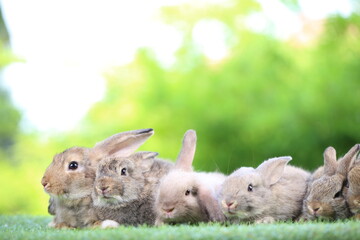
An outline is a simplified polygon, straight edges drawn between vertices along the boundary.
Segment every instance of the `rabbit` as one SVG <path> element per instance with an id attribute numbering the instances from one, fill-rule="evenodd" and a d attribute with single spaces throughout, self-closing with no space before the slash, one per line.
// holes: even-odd
<path id="1" fill-rule="evenodd" d="M 70 148 L 59 154 L 55 155 L 53 160 L 46 170 L 41 182 L 46 193 L 50 195 L 50 204 L 48 208 L 49 213 L 55 215 L 53 219 L 49 224 L 49 227 L 60 228 L 76 228 L 100 225 L 101 221 L 97 215 L 93 205 L 91 195 L 95 178 L 96 168 L 100 160 L 109 156 L 126 157 L 130 155 L 148 139 L 154 133 L 153 129 L 143 129 L 139 130 L 125 132 L 114 135 L 96 144 L 93 148 L 75 147 Z"/>
<path id="2" fill-rule="evenodd" d="M 128 157 L 107 158 L 100 162 L 97 170 L 93 194 L 94 205 L 101 219 L 116 221 L 108 227 L 115 227 L 120 224 L 127 225 L 137 225 L 141 224 L 154 225 L 155 219 L 155 212 L 153 211 L 154 197 L 154 192 L 162 176 L 166 174 L 173 166 L 174 163 L 154 158 L 159 154 L 154 152 L 137 152 Z M 107 228 L 106 224 L 101 227 Z"/>
<path id="3" fill-rule="evenodd" d="M 303 169 L 287 165 L 292 158 L 288 156 L 284 157 L 273 158 L 263 162 L 256 169 L 249 167 L 242 167 L 235 171 L 227 177 L 221 187 L 219 199 L 221 203 L 222 209 L 228 220 L 235 223 L 239 222 L 272 223 L 276 221 L 280 221 L 293 220 L 300 215 L 303 198 L 306 192 L 307 182 L 311 174 Z"/>
<path id="4" fill-rule="evenodd" d="M 360 220 L 360 154 L 359 156 L 356 160 L 352 160 L 351 164 L 348 171 L 347 182 L 344 189 L 344 196 L 348 205 L 350 212 L 354 215 L 355 219 Z"/>
<path id="5" fill-rule="evenodd" d="M 192 172 L 192 162 L 194 157 L 196 146 L 196 132 L 193 130 L 188 130 L 185 134 L 183 141 L 183 146 L 180 152 L 174 167 L 170 171 L 170 172 L 161 179 L 155 199 L 155 206 L 156 218 L 155 225 L 158 226 L 166 223 L 170 224 L 183 223 L 191 223 L 215 221 L 224 221 L 225 217 L 222 213 L 217 198 L 217 193 L 221 184 L 225 179 L 225 175 L 218 173 Z"/>
<path id="6" fill-rule="evenodd" d="M 350 212 L 343 194 L 343 189 L 346 184 L 347 174 L 350 163 L 359 151 L 359 144 L 355 144 L 340 160 L 336 161 L 336 150 L 332 147 L 328 147 L 324 152 L 324 166 L 316 170 L 317 176 L 312 178 L 309 184 L 307 193 L 303 203 L 303 208 L 300 220 L 306 220 L 325 219 L 329 220 L 344 219 L 350 216 Z"/>

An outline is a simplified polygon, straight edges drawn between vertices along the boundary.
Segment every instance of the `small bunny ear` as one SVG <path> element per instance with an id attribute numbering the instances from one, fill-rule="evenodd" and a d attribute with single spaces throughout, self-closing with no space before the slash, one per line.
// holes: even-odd
<path id="1" fill-rule="evenodd" d="M 196 132 L 193 130 L 188 130 L 185 134 L 183 139 L 182 148 L 178 156 L 177 160 L 175 164 L 175 168 L 180 169 L 186 171 L 192 171 L 192 163 L 194 158 L 196 147 L 196 143 L 197 139 Z"/>
<path id="2" fill-rule="evenodd" d="M 159 154 L 156 152 L 138 152 L 134 154 L 138 157 L 136 157 L 134 158 L 138 160 L 137 165 L 140 166 L 143 172 L 149 171 L 154 162 L 155 157 Z"/>
<path id="3" fill-rule="evenodd" d="M 220 222 L 225 221 L 225 217 L 222 211 L 219 203 L 214 194 L 208 189 L 201 188 L 200 190 L 199 188 L 198 196 L 201 207 L 207 214 L 209 218 L 209 221 Z"/>
<path id="4" fill-rule="evenodd" d="M 144 159 L 154 158 L 159 155 L 157 152 L 144 151 L 142 152 L 137 152 L 136 155 L 138 155 L 142 158 L 141 159 L 145 160 Z"/>
<path id="5" fill-rule="evenodd" d="M 264 183 L 269 186 L 273 185 L 274 184 L 279 181 L 279 180 L 282 176 L 284 171 L 284 169 L 288 162 L 293 159 L 289 156 L 285 156 L 287 157 L 283 157 L 273 158 L 263 162 L 263 163 L 256 168 L 256 171 L 261 175 L 264 180 Z"/>
<path id="6" fill-rule="evenodd" d="M 143 129 L 131 131 L 124 132 L 116 134 L 96 144 L 90 151 L 90 155 L 97 161 L 102 158 L 110 156 L 113 157 L 127 157 L 136 151 L 148 138 L 154 134 L 154 130 L 150 128 L 148 129 Z"/>
<path id="7" fill-rule="evenodd" d="M 337 166 L 336 155 L 336 151 L 333 147 L 329 146 L 331 147 L 326 148 L 323 155 L 324 157 L 324 174 L 330 176 L 335 174 Z"/>
<path id="8" fill-rule="evenodd" d="M 346 177 L 349 169 L 350 164 L 354 161 L 355 161 L 356 157 L 359 152 L 360 148 L 360 144 L 355 144 L 344 156 L 344 157 L 339 160 L 338 167 L 336 171 L 339 174 L 345 177 Z"/>

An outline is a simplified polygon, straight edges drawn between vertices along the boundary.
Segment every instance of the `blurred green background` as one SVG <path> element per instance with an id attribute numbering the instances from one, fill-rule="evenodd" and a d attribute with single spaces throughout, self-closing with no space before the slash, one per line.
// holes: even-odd
<path id="1" fill-rule="evenodd" d="M 332 15 L 315 23 L 311 21 L 301 33 L 309 38 L 303 42 L 299 34 L 284 40 L 267 33 L 255 31 L 245 27 L 243 19 L 252 14 L 264 11 L 257 1 L 243 0 L 233 4 L 177 5 L 162 8 L 161 15 L 163 21 L 181 31 L 184 37 L 181 48 L 177 51 L 175 63 L 170 67 L 161 65 L 149 48 L 139 49 L 133 62 L 124 66 L 110 68 L 106 73 L 106 94 L 102 100 L 94 104 L 76 128 L 62 133 L 50 134 L 34 131 L 23 131 L 20 126 L 22 114 L 11 101 L 8 90 L 0 84 L 0 214 L 26 213 L 31 214 L 47 214 L 47 195 L 43 192 L 40 180 L 53 155 L 72 146 L 92 146 L 97 142 L 117 132 L 150 127 L 155 129 L 155 135 L 142 146 L 141 150 L 159 151 L 161 158 L 176 159 L 184 132 L 188 129 L 196 129 L 198 136 L 198 145 L 194 165 L 197 170 L 230 172 L 241 166 L 256 166 L 264 160 L 271 157 L 289 155 L 293 157 L 292 164 L 312 170 L 321 165 L 323 149 L 333 145 L 341 156 L 360 139 L 360 15 L 356 14 L 359 4 L 353 0 L 354 13 L 349 16 Z M 230 54 L 218 61 L 211 61 L 202 54 L 192 35 L 194 26 L 201 20 L 218 21 L 226 27 L 228 33 L 226 39 Z M 0 65 L 2 69 L 19 59 L 12 54 L 5 25 L 1 17 L 0 30 Z M 301 12 L 297 1 L 281 1 L 291 10 Z"/>

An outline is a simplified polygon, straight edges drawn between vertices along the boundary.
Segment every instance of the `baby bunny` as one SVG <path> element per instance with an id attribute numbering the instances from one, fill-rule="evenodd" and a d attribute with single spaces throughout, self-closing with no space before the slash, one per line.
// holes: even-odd
<path id="1" fill-rule="evenodd" d="M 324 164 L 323 168 L 320 168 L 320 172 L 324 172 L 322 176 L 318 175 L 318 178 L 313 178 L 311 182 L 309 183 L 308 192 L 303 204 L 303 213 L 301 219 L 307 220 L 320 219 L 330 219 L 328 220 L 343 219 L 349 217 L 350 213 L 343 195 L 343 190 L 346 183 L 347 174 L 350 163 L 359 151 L 359 144 L 356 144 L 346 153 L 344 157 L 336 161 L 336 152 L 334 148 L 328 147 L 324 152 Z M 319 173 L 319 170 L 315 171 Z"/>
<path id="2" fill-rule="evenodd" d="M 99 215 L 101 219 L 106 219 L 115 221 L 119 224 L 132 225 L 146 224 L 150 225 L 154 225 L 155 219 L 155 214 L 153 209 L 154 199 L 154 192 L 162 176 L 166 174 L 173 165 L 173 163 L 154 158 L 159 154 L 152 152 L 139 152 L 125 158 L 120 157 L 114 158 L 108 158 L 101 161 L 98 167 L 94 186 L 93 199 Z"/>
<path id="3" fill-rule="evenodd" d="M 55 215 L 54 219 L 49 225 L 50 227 L 61 228 L 74 228 L 91 226 L 100 222 L 93 206 L 91 195 L 95 178 L 96 168 L 99 161 L 104 158 L 110 156 L 119 156 L 126 157 L 130 155 L 148 139 L 153 133 L 153 129 L 142 129 L 120 133 L 108 138 L 103 141 L 96 144 L 93 148 L 75 147 L 68 149 L 62 153 L 55 155 L 53 160 L 46 170 L 42 180 L 42 184 L 45 190 L 50 196 L 49 213 Z"/>
<path id="4" fill-rule="evenodd" d="M 229 176 L 225 180 L 220 191 L 219 202 L 221 200 L 222 210 L 229 220 L 235 222 L 242 221 L 260 223 L 270 223 L 280 220 L 292 220 L 300 215 L 303 198 L 306 192 L 307 181 L 311 174 L 299 168 L 286 165 L 293 158 L 289 157 L 278 157 L 265 161 L 255 169 L 250 167 L 242 167 L 234 172 Z"/>
<path id="5" fill-rule="evenodd" d="M 160 225 L 164 223 L 192 223 L 214 221 L 222 221 L 226 218 L 222 213 L 216 198 L 218 189 L 226 177 L 219 173 L 204 173 L 192 171 L 192 162 L 194 157 L 196 146 L 196 132 L 193 130 L 188 130 L 185 134 L 183 141 L 183 146 L 173 169 L 167 175 L 163 177 L 160 183 L 155 202 L 156 220 L 155 224 Z"/>
<path id="6" fill-rule="evenodd" d="M 348 181 L 347 185 L 344 189 L 344 195 L 349 208 L 352 214 L 354 214 L 356 219 L 360 220 L 360 157 L 357 159 L 352 161 L 351 165 L 348 172 Z"/>

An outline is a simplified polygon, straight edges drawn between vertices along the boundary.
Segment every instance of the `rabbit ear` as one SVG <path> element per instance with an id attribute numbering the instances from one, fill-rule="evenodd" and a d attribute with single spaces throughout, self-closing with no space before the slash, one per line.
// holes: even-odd
<path id="1" fill-rule="evenodd" d="M 263 163 L 256 168 L 256 171 L 261 175 L 264 180 L 264 183 L 269 186 L 270 186 L 276 183 L 282 177 L 284 170 L 284 169 L 288 162 L 293 159 L 289 156 L 285 156 L 287 157 L 283 157 L 273 158 L 263 162 Z"/>
<path id="2" fill-rule="evenodd" d="M 154 158 L 159 155 L 157 152 L 144 151 L 142 152 L 137 152 L 136 155 L 139 155 L 141 159 L 144 159 L 142 160 L 147 159 Z"/>
<path id="3" fill-rule="evenodd" d="M 137 163 L 141 168 L 143 172 L 145 172 L 151 169 L 151 165 L 152 166 L 154 162 L 154 158 L 159 154 L 156 152 L 138 152 L 134 154 L 140 157 L 138 158 L 134 158 L 138 160 L 138 163 Z"/>
<path id="4" fill-rule="evenodd" d="M 105 157 L 111 156 L 114 157 L 127 157 L 136 151 L 148 138 L 154 134 L 154 130 L 150 128 L 148 129 L 143 129 L 131 131 L 124 132 L 116 134 L 96 144 L 90 151 L 91 157 L 97 161 Z"/>
<path id="5" fill-rule="evenodd" d="M 357 155 L 360 149 L 360 144 L 356 144 L 346 153 L 344 157 L 339 160 L 338 168 L 337 168 L 336 172 L 341 175 L 345 177 L 346 177 L 349 169 L 350 164 L 355 161 Z"/>
<path id="6" fill-rule="evenodd" d="M 337 166 L 336 155 L 336 151 L 333 147 L 329 146 L 331 147 L 326 148 L 323 155 L 324 157 L 324 174 L 330 176 L 334 174 L 335 174 Z"/>
<path id="7" fill-rule="evenodd" d="M 175 164 L 175 168 L 180 169 L 186 171 L 192 171 L 192 163 L 194 158 L 196 147 L 196 143 L 197 139 L 196 132 L 193 130 L 188 130 L 185 134 L 183 139 L 182 148 L 178 156 L 177 160 Z"/>
<path id="8" fill-rule="evenodd" d="M 357 157 L 355 156 L 353 157 L 348 168 L 348 173 L 356 166 L 360 164 L 360 153 Z"/>
<path id="9" fill-rule="evenodd" d="M 222 212 L 220 205 L 212 191 L 208 189 L 205 189 L 201 188 L 200 190 L 199 188 L 198 196 L 201 207 L 208 215 L 210 221 L 219 222 L 221 222 L 225 220 L 225 216 Z"/>

